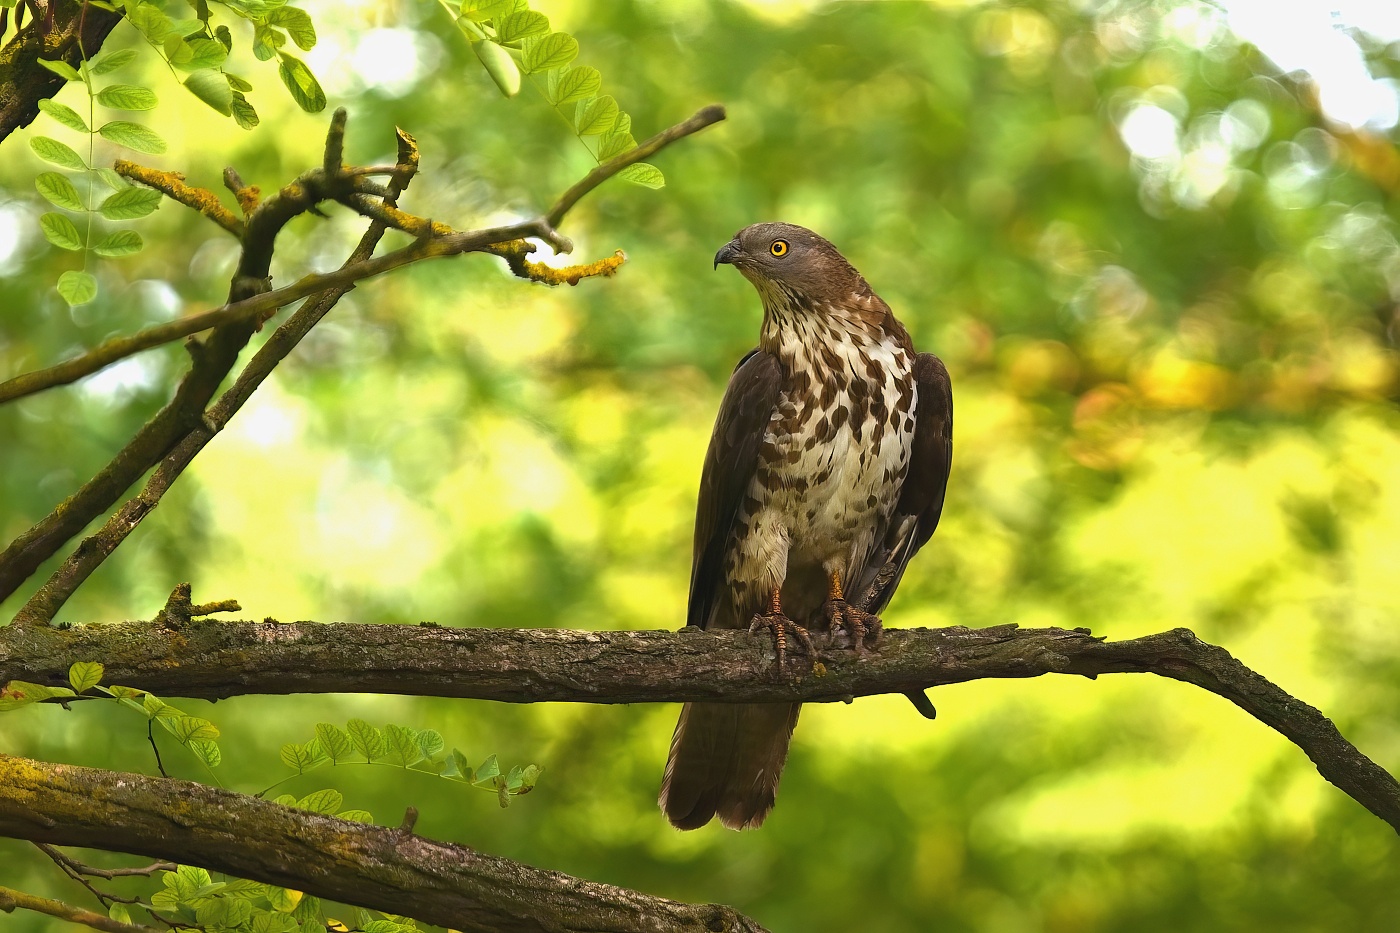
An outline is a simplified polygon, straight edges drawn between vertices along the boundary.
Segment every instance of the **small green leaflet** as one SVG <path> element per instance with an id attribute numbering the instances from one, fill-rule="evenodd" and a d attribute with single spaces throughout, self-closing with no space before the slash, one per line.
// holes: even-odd
<path id="1" fill-rule="evenodd" d="M 88 62 L 89 75 L 98 76 L 119 69 L 134 59 L 137 53 L 129 48 L 115 51 L 104 51 Z"/>
<path id="2" fill-rule="evenodd" d="M 90 273 L 70 270 L 62 274 L 57 283 L 57 289 L 60 295 L 71 307 L 89 302 L 96 297 L 98 288 L 96 279 Z"/>
<path id="3" fill-rule="evenodd" d="M 177 718 L 161 720 L 180 742 L 185 743 L 196 740 L 209 740 L 218 738 L 220 733 L 217 727 L 209 721 L 199 717 L 183 715 Z"/>
<path id="4" fill-rule="evenodd" d="M 193 740 L 188 743 L 189 749 L 209 768 L 217 767 L 222 761 L 221 751 L 217 743 L 211 740 Z"/>
<path id="5" fill-rule="evenodd" d="M 509 43 L 528 37 L 549 33 L 549 24 L 547 16 L 529 9 L 508 14 L 499 19 L 495 26 L 498 42 Z"/>
<path id="6" fill-rule="evenodd" d="M 67 250 L 76 251 L 83 249 L 83 239 L 73 222 L 65 215 L 54 212 L 44 213 L 40 218 L 40 227 L 46 239 L 54 245 Z"/>
<path id="7" fill-rule="evenodd" d="M 99 208 L 102 215 L 108 220 L 126 220 L 139 218 L 147 215 L 157 209 L 162 197 L 160 192 L 150 188 L 130 186 L 118 190 L 107 198 Z"/>
<path id="8" fill-rule="evenodd" d="M 280 757 L 283 763 L 299 773 L 303 773 L 322 764 L 326 760 L 319 747 L 311 743 L 302 744 L 294 743 L 288 743 L 281 746 Z"/>
<path id="9" fill-rule="evenodd" d="M 73 68 L 65 62 L 60 60 L 48 60 L 40 58 L 36 60 L 40 66 L 70 81 L 80 79 L 79 73 Z"/>
<path id="10" fill-rule="evenodd" d="M 376 728 L 362 719 L 350 719 L 347 724 L 347 729 L 352 745 L 356 751 L 368 761 L 382 757 L 387 751 L 387 746 L 383 734 Z"/>
<path id="11" fill-rule="evenodd" d="M 125 121 L 113 121 L 99 128 L 98 133 L 113 142 L 141 152 L 152 154 L 163 154 L 167 148 L 165 141 L 154 131 L 143 125 Z"/>
<path id="12" fill-rule="evenodd" d="M 233 116 L 237 124 L 246 131 L 258 126 L 260 120 L 254 108 L 246 100 L 241 91 L 234 91 L 231 106 Z"/>
<path id="13" fill-rule="evenodd" d="M 617 122 L 619 109 L 615 99 L 610 94 L 590 99 L 580 101 L 576 108 L 575 129 L 580 136 L 599 135 L 610 132 Z"/>
<path id="14" fill-rule="evenodd" d="M 0 691 L 0 711 L 12 709 L 53 697 L 65 697 L 74 695 L 71 689 L 64 687 L 50 687 L 16 680 L 12 680 L 4 684 Z"/>
<path id="15" fill-rule="evenodd" d="M 186 88 L 216 111 L 226 116 L 232 114 L 233 90 L 223 73 L 213 67 L 192 72 L 184 82 Z"/>
<path id="16" fill-rule="evenodd" d="M 93 249 L 96 254 L 108 258 L 115 258 L 134 254 L 141 251 L 144 245 L 142 238 L 137 232 L 128 230 L 113 231 L 105 236 L 94 245 Z"/>
<path id="17" fill-rule="evenodd" d="M 81 116 L 71 108 L 49 99 L 38 101 L 38 108 L 65 126 L 85 134 L 89 132 L 89 128 Z"/>
<path id="18" fill-rule="evenodd" d="M 84 211 L 85 207 L 77 190 L 67 176 L 56 172 L 44 172 L 35 177 L 35 187 L 43 197 L 57 207 L 76 212 Z"/>
<path id="19" fill-rule="evenodd" d="M 292 56 L 282 54 L 279 65 L 279 74 L 294 99 L 303 110 L 309 112 L 319 112 L 325 108 L 326 100 L 323 90 L 307 66 L 300 60 Z"/>
<path id="20" fill-rule="evenodd" d="M 620 154 L 631 150 L 636 147 L 636 142 L 630 132 L 622 132 L 614 131 L 604 136 L 600 143 L 596 158 L 602 163 Z"/>
<path id="21" fill-rule="evenodd" d="M 327 757 L 334 763 L 351 759 L 354 750 L 352 746 L 350 737 L 345 731 L 330 723 L 318 723 L 315 728 L 316 737 Z"/>
<path id="22" fill-rule="evenodd" d="M 104 669 L 103 664 L 96 662 L 76 662 L 69 669 L 69 681 L 75 693 L 80 694 L 100 683 Z"/>
<path id="23" fill-rule="evenodd" d="M 178 63 L 183 70 L 194 71 L 220 67 L 225 61 L 227 57 L 227 52 L 223 45 L 216 40 L 207 38 L 196 38 L 182 41 L 190 51 L 190 56 Z"/>
<path id="24" fill-rule="evenodd" d="M 648 163 L 640 162 L 629 166 L 618 173 L 618 178 L 649 188 L 656 189 L 664 187 L 665 183 L 664 174 L 656 167 Z"/>
<path id="25" fill-rule="evenodd" d="M 551 104 L 558 105 L 583 99 L 595 95 L 601 87 L 601 76 L 598 70 L 590 66 L 579 66 L 571 68 L 551 70 L 547 76 L 547 97 Z"/>
<path id="26" fill-rule="evenodd" d="M 299 48 L 305 51 L 314 47 L 317 41 L 317 36 L 311 18 L 304 10 L 294 7 L 283 7 L 268 14 L 267 21 L 271 24 L 285 29 Z"/>
<path id="27" fill-rule="evenodd" d="M 97 102 L 108 108 L 132 111 L 144 111 L 154 109 L 158 102 L 156 95 L 149 89 L 133 85 L 113 84 L 99 91 L 96 96 Z"/>
<path id="28" fill-rule="evenodd" d="M 391 723 L 386 725 L 385 731 L 388 739 L 388 759 L 407 768 L 422 757 L 418 744 L 416 732 L 409 727 L 399 726 Z"/>
<path id="29" fill-rule="evenodd" d="M 533 36 L 525 40 L 523 45 L 521 66 L 525 73 L 532 74 L 568 65 L 578 55 L 578 42 L 568 33 L 556 32 L 543 36 Z"/>
<path id="30" fill-rule="evenodd" d="M 30 138 L 30 146 L 37 155 L 46 161 L 71 169 L 79 171 L 86 170 L 87 166 L 84 160 L 72 148 L 57 140 L 44 136 L 36 136 Z"/>
<path id="31" fill-rule="evenodd" d="M 333 789 L 325 789 L 311 793 L 294 804 L 298 808 L 324 814 L 333 814 L 343 805 L 343 797 L 341 793 Z"/>

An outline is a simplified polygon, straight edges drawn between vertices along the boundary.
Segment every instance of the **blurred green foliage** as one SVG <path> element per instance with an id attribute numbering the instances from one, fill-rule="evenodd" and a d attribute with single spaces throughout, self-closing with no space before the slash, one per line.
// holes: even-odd
<path id="1" fill-rule="evenodd" d="M 1400 445 L 1394 341 L 1400 281 L 1395 130 L 1346 130 L 1321 116 L 1314 94 L 1229 33 L 1215 7 L 1195 3 L 809 4 L 562 0 L 535 3 L 605 77 L 642 138 L 713 101 L 728 105 L 730 120 L 662 154 L 665 190 L 610 184 L 581 205 L 564 225 L 585 259 L 625 249 L 631 260 L 616 277 L 558 291 L 521 283 L 481 256 L 423 265 L 360 286 L 323 323 L 60 615 L 76 622 L 152 616 L 176 581 L 192 580 L 198 599 L 238 598 L 251 617 L 488 626 L 678 627 L 683 621 L 694 494 L 709 426 L 730 367 L 757 337 L 758 301 L 740 277 L 709 272 L 714 249 L 753 220 L 798 221 L 833 239 L 953 374 L 958 426 L 947 514 L 885 616 L 889 625 L 1082 625 L 1115 639 L 1186 625 L 1322 711 L 1381 765 L 1400 769 L 1400 573 Z M 284 775 L 277 751 L 325 722 L 401 720 L 454 737 L 468 758 L 539 762 L 546 778 L 510 810 L 441 780 L 336 770 L 345 805 L 384 817 L 418 807 L 418 831 L 538 865 L 681 899 L 730 902 L 776 931 L 1361 931 L 1394 929 L 1400 914 L 1400 849 L 1393 831 L 1322 780 L 1299 750 L 1217 697 L 1178 683 L 1123 676 L 1097 681 L 980 682 L 934 691 L 941 718 L 926 723 L 900 697 L 805 709 L 774 815 L 759 832 L 672 832 L 653 804 L 675 709 L 557 705 L 535 708 L 386 697 L 247 698 L 181 707 L 220 724 L 223 784 L 251 792 Z M 307 4 L 321 40 L 307 57 L 333 104 L 350 108 L 349 160 L 391 161 L 396 123 L 418 137 L 425 163 L 403 206 L 463 228 L 537 211 L 595 163 L 543 98 L 504 100 L 447 18 L 429 4 Z M 49 285 L 73 258 L 42 244 L 32 178 L 42 168 L 18 133 L 0 161 L 0 376 L 36 368 L 119 332 L 221 302 L 235 254 L 228 237 L 172 203 L 141 226 L 152 249 L 102 266 L 102 300 L 69 310 Z M 169 346 L 72 386 L 0 408 L 0 532 L 12 539 L 94 472 L 169 394 L 185 351 Z M 324 120 L 264 94 L 260 129 L 244 134 L 189 95 L 166 93 L 154 67 L 145 82 L 168 98 L 166 167 L 212 188 L 226 163 L 268 190 L 318 162 Z M 5 714 L 0 725 L 5 752 L 152 773 L 143 728 L 89 704 Z M 302 217 L 278 241 L 277 282 L 339 262 L 363 223 Z M 0 841 L 5 884 L 80 902 L 84 894 L 25 846 Z M 58 922 L 15 914 L 6 930 L 59 930 Z M 1374 69 L 1395 73 L 1394 48 L 1368 43 Z M 322 787 L 322 773 L 286 785 L 298 797 Z"/>

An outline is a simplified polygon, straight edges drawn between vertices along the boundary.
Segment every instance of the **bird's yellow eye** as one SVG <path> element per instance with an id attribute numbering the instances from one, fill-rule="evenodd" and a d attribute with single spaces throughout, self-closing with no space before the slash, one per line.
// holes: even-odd
<path id="1" fill-rule="evenodd" d="M 778 257 L 784 256 L 789 251 L 789 245 L 787 241 L 779 239 L 772 242 L 770 247 L 770 251 L 773 256 Z"/>

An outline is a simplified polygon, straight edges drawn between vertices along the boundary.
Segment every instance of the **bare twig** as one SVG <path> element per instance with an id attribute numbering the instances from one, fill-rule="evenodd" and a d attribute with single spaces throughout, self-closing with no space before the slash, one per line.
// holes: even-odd
<path id="1" fill-rule="evenodd" d="M 1149 673 L 1193 684 L 1224 698 L 1292 741 L 1311 758 L 1323 776 L 1400 832 L 1400 783 L 1346 740 L 1326 717 L 1240 663 L 1223 649 L 1201 642 L 1186 628 L 1119 642 L 1104 642 L 1080 630 L 998 628 L 887 629 L 880 652 L 864 660 L 838 651 L 825 658 L 821 676 L 774 678 L 766 644 L 738 632 L 590 632 L 300 623 L 195 623 L 175 633 L 145 622 L 67 628 L 0 629 L 0 678 L 62 686 L 74 661 L 103 658 L 108 680 L 159 694 L 216 699 L 234 695 L 346 692 L 447 696 L 514 702 L 832 702 L 881 693 L 902 693 L 983 678 L 1022 678 L 1054 673 L 1094 676 L 1111 673 Z"/>
<path id="2" fill-rule="evenodd" d="M 539 237 L 565 253 L 573 246 L 553 228 L 580 197 L 629 164 L 724 117 L 723 108 L 713 106 L 651 139 L 631 153 L 602 164 L 566 193 L 546 216 L 494 228 L 433 236 L 431 221 L 421 221 L 424 236 L 404 248 L 380 257 L 356 260 L 331 273 L 307 276 L 294 285 L 272 291 L 268 271 L 276 234 L 287 221 L 328 198 L 351 201 L 364 180 L 347 172 L 328 179 L 324 167 L 309 172 L 264 201 L 230 168 L 224 178 L 248 216 L 243 235 L 244 248 L 229 290 L 229 304 L 209 314 L 219 322 L 206 342 L 190 344 L 195 363 L 173 400 L 146 425 L 107 467 L 74 495 L 0 553 L 0 600 L 8 596 L 70 537 L 109 506 L 143 471 L 165 458 L 143 494 L 131 500 L 109 519 L 102 532 L 85 540 L 16 615 L 16 623 L 43 624 L 158 502 L 164 489 L 222 425 L 214 411 L 198 415 L 255 329 L 278 308 L 318 292 L 342 292 L 362 279 L 424 259 L 476 251 L 491 252 L 506 258 L 516 274 L 551 284 L 574 283 L 586 276 L 611 274 L 626 257 L 622 255 L 558 271 L 525 260 L 524 238 Z M 328 134 L 326 165 L 343 148 L 344 112 L 338 111 Z M 62 383 L 34 373 L 31 391 Z M 237 393 L 230 389 L 225 420 L 243 403 Z M 389 225 L 396 207 L 386 201 L 377 220 Z M 72 373 L 92 364 L 73 361 Z M 250 384 L 255 388 L 265 373 Z"/>
<path id="3" fill-rule="evenodd" d="M 159 872 L 174 872 L 178 867 L 176 863 L 168 861 L 157 861 L 146 866 L 110 869 L 100 869 L 82 862 L 54 847 L 43 843 L 36 843 L 36 846 L 52 859 L 63 864 L 79 874 L 111 880 L 126 877 L 148 877 Z"/>
<path id="4" fill-rule="evenodd" d="M 0 835 L 54 844 L 106 849 L 169 859 L 342 902 L 413 917 L 426 922 L 465 931 L 616 931 L 620 933 L 760 931 L 760 926 L 730 908 L 716 905 L 690 905 L 544 870 L 390 828 L 342 820 L 195 783 L 47 763 L 0 755 Z M 99 927 L 118 933 L 134 933 L 124 927 Z"/>
<path id="5" fill-rule="evenodd" d="M 60 901 L 35 896 L 6 887 L 0 887 L 0 911 L 11 912 L 18 908 L 42 913 L 109 933 L 162 933 L 158 928 L 114 920 L 105 915 L 72 906 Z"/>

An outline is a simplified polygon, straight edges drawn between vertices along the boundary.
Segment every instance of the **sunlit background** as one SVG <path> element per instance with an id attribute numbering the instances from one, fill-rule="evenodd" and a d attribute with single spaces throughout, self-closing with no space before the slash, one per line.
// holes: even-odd
<path id="1" fill-rule="evenodd" d="M 877 3 L 536 0 L 633 116 L 638 138 L 721 101 L 730 120 L 660 155 L 669 185 L 657 193 L 615 182 L 592 195 L 565 223 L 584 259 L 628 251 L 618 277 L 555 290 L 519 282 L 486 257 L 437 261 L 367 283 L 343 300 L 59 617 L 88 623 L 152 616 L 177 581 L 192 581 L 196 600 L 239 598 L 246 618 L 634 629 L 682 625 L 695 491 L 710 424 L 731 365 L 755 342 L 760 308 L 749 285 L 710 259 L 739 226 L 769 218 L 804 223 L 832 238 L 953 376 L 958 426 L 946 514 L 885 616 L 888 625 L 1079 625 L 1118 639 L 1186 625 L 1326 714 L 1371 758 L 1400 769 L 1400 443 L 1397 392 L 1400 5 L 1392 1 Z M 293 793 L 333 785 L 388 824 L 416 805 L 420 832 L 552 868 L 679 899 L 729 902 L 776 931 L 1373 931 L 1400 927 L 1400 850 L 1394 831 L 1322 780 L 1299 749 L 1214 695 L 1148 676 L 973 683 L 934 691 L 935 724 L 897 697 L 805 709 L 774 814 L 759 832 L 671 831 L 653 802 L 676 707 L 503 706 L 387 697 L 241 698 L 200 709 L 224 730 L 223 784 L 254 792 L 286 775 L 277 748 L 351 716 L 435 728 L 470 755 L 545 766 L 538 791 L 501 811 L 491 795 L 368 767 L 296 779 Z M 403 206 L 463 228 L 531 214 L 593 163 L 534 88 L 503 100 L 440 8 L 430 3 L 309 3 L 321 40 L 307 61 L 350 118 L 349 159 L 391 161 L 396 123 L 421 141 L 424 168 Z M 138 227 L 155 248 L 99 267 L 105 297 L 69 311 L 51 285 L 74 260 L 42 241 L 27 131 L 4 142 L 0 171 L 0 377 L 43 366 L 104 338 L 221 302 L 236 253 L 229 237 L 170 202 Z M 90 476 L 166 398 L 186 361 L 173 346 L 0 410 L 0 532 L 12 539 Z M 267 191 L 316 163 L 327 117 L 298 112 L 243 36 L 235 58 L 264 124 L 244 133 L 147 66 L 169 155 L 145 160 L 213 188 L 227 163 Z M 141 721 L 88 707 L 3 714 L 4 751 L 153 773 Z M 302 217 L 279 240 L 276 283 L 340 263 L 364 224 L 338 210 L 330 220 Z M 23 845 L 0 843 L 4 883 L 80 902 L 84 893 Z M 59 922 L 14 914 L 5 929 L 59 930 Z M 0 611 L 11 617 L 51 564 Z M 195 763 L 171 753 L 176 773 L 199 779 Z M 30 132 L 67 134 L 43 116 Z M 110 41 L 138 46 L 128 26 Z"/>

